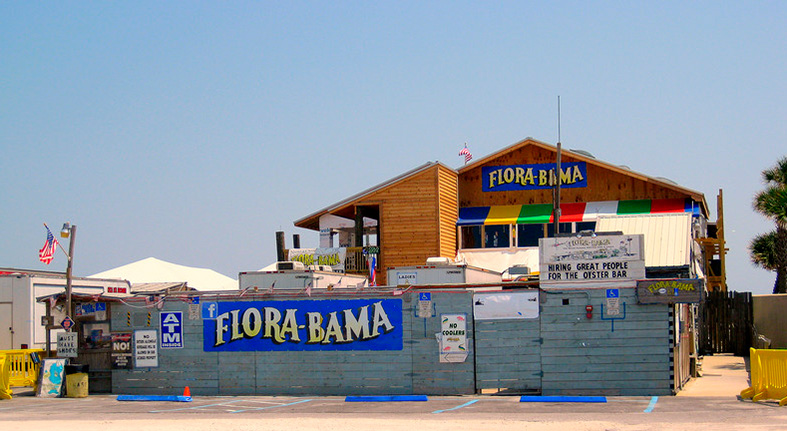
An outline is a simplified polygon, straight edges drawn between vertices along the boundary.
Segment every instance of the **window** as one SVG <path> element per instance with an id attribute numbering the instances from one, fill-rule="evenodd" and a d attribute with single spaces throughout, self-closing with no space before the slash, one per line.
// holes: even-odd
<path id="1" fill-rule="evenodd" d="M 576 227 L 574 232 L 580 232 L 586 230 L 591 230 L 595 231 L 596 223 L 595 221 L 591 221 L 587 222 L 576 222 Z"/>
<path id="2" fill-rule="evenodd" d="M 572 223 L 559 223 L 559 233 L 572 233 Z M 547 225 L 547 237 L 551 237 L 555 236 L 554 233 L 554 223 L 550 223 L 548 224 Z"/>
<path id="3" fill-rule="evenodd" d="M 485 239 L 484 248 L 506 248 L 510 246 L 510 233 L 509 235 L 510 225 L 487 225 L 485 228 Z"/>
<path id="4" fill-rule="evenodd" d="M 462 241 L 461 248 L 465 249 L 478 248 L 482 248 L 482 230 L 483 226 L 461 226 L 461 235 Z"/>
<path id="5" fill-rule="evenodd" d="M 517 247 L 537 247 L 539 238 L 544 237 L 544 224 L 519 224 L 517 227 Z"/>

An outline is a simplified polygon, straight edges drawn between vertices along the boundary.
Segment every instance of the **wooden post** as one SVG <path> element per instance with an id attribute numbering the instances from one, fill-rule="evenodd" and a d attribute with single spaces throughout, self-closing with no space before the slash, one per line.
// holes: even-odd
<path id="1" fill-rule="evenodd" d="M 69 229 L 69 249 L 67 266 L 66 277 L 66 296 L 67 304 L 66 309 L 68 318 L 74 319 L 73 315 L 72 300 L 72 277 L 73 257 L 75 241 L 75 237 L 77 226 L 72 224 Z M 71 328 L 66 330 L 70 333 Z"/>
<path id="2" fill-rule="evenodd" d="M 354 245 L 356 247 L 363 247 L 364 220 L 363 219 L 363 211 L 362 207 L 356 206 L 355 209 L 355 214 Z"/>

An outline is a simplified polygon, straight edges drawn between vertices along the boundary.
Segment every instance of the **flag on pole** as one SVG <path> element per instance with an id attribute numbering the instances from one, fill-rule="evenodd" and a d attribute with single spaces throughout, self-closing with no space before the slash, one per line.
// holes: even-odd
<path id="1" fill-rule="evenodd" d="M 459 155 L 465 157 L 465 164 L 466 164 L 472 160 L 472 155 L 468 148 L 466 143 L 465 143 L 464 147 L 461 151 L 460 149 Z"/>
<path id="2" fill-rule="evenodd" d="M 310 281 L 305 289 L 305 293 L 310 297 L 311 297 L 312 289 L 312 285 L 313 281 Z"/>
<path id="3" fill-rule="evenodd" d="M 39 252 L 39 257 L 40 261 L 48 265 L 53 260 L 55 249 L 57 245 L 57 241 L 52 233 L 46 225 L 47 235 L 46 241 L 43 247 Z"/>
<path id="4" fill-rule="evenodd" d="M 371 261 L 370 262 L 370 286 L 377 286 L 376 277 L 376 256 L 373 256 Z"/>

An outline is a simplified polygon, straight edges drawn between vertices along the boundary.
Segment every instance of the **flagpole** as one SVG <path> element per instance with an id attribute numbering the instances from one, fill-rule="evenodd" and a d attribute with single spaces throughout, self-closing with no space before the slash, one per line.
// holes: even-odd
<path id="1" fill-rule="evenodd" d="M 55 240 L 61 250 L 66 256 L 69 260 L 70 258 L 69 253 L 68 253 L 59 241 Z M 46 223 L 43 223 L 43 224 L 47 229 L 47 230 L 51 232 L 51 231 Z"/>

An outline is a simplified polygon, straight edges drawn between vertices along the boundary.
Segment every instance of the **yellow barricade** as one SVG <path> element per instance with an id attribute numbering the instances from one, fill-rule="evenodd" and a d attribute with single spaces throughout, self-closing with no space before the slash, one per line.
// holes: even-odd
<path id="1" fill-rule="evenodd" d="M 4 354 L 0 352 L 0 400 L 12 398 L 12 393 L 10 388 L 9 379 L 10 362 L 9 362 Z"/>
<path id="2" fill-rule="evenodd" d="M 34 353 L 39 357 L 45 351 L 42 349 L 16 349 L 14 350 L 2 350 L 0 353 L 5 356 L 9 370 L 7 376 L 9 386 L 13 386 L 36 387 L 39 369 L 40 360 L 34 362 L 32 354 Z"/>
<path id="3" fill-rule="evenodd" d="M 765 349 L 756 349 L 750 348 L 750 355 L 751 379 L 751 386 L 741 392 L 741 398 L 751 398 L 754 402 L 767 399 L 778 399 L 780 406 L 787 405 L 787 350 Z"/>

